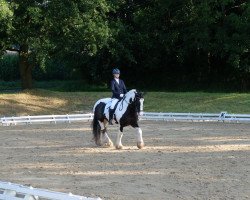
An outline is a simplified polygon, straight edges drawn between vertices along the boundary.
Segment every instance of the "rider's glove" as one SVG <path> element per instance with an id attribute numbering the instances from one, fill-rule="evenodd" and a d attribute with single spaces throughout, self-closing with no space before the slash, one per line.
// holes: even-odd
<path id="1" fill-rule="evenodd" d="M 124 95 L 125 94 L 120 94 L 120 97 L 123 97 Z"/>

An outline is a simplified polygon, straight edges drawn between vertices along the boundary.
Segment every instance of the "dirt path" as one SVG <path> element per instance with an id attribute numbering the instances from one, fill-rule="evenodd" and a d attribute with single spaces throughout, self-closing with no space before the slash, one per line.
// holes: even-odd
<path id="1" fill-rule="evenodd" d="M 41 188 L 87 196 L 98 196 L 104 199 L 186 199 L 238 199 L 250 199 L 250 124 L 197 123 L 141 122 L 141 126 L 143 130 L 143 136 L 146 146 L 143 150 L 137 150 L 135 132 L 132 128 L 126 128 L 123 140 L 124 150 L 117 150 L 110 148 L 96 148 L 92 141 L 91 131 L 88 124 L 61 124 L 0 127 L 0 180 Z M 117 127 L 111 127 L 110 134 L 113 142 L 116 134 Z"/>

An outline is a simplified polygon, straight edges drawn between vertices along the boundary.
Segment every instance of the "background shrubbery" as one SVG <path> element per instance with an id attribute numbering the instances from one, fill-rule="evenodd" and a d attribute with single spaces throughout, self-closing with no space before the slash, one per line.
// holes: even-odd
<path id="1" fill-rule="evenodd" d="M 18 55 L 14 54 L 7 54 L 0 58 L 0 81 L 13 81 L 21 79 L 19 73 L 16 73 L 19 71 L 18 64 Z"/>
<path id="2" fill-rule="evenodd" d="M 80 77 L 79 70 L 74 69 L 71 65 L 70 63 L 65 62 L 57 60 L 48 60 L 43 63 L 38 64 L 34 66 L 33 71 L 33 76 L 34 80 L 40 81 L 53 80 L 74 80 L 78 79 L 79 81 Z M 0 59 L 0 81 L 16 81 L 20 79 L 18 61 L 18 54 L 6 54 L 1 58 Z"/>
<path id="3" fill-rule="evenodd" d="M 21 79 L 22 88 L 32 88 L 31 80 L 81 80 L 87 84 L 107 85 L 112 77 L 112 68 L 116 67 L 121 69 L 121 77 L 129 87 L 165 90 L 223 90 L 250 91 L 250 0 L 206 0 L 200 1 L 154 0 L 112 1 L 104 0 L 82 1 L 74 1 L 54 0 L 44 4 L 32 3 L 25 1 L 15 1 L 15 4 L 9 4 L 5 1 L 1 1 L 5 11 L 0 14 L 0 50 L 4 51 L 12 45 L 19 51 L 22 59 L 33 62 L 34 67 L 31 75 L 31 70 L 25 70 L 28 62 L 22 62 L 20 78 L 16 56 L 5 55 L 0 61 L 0 80 L 9 81 Z"/>

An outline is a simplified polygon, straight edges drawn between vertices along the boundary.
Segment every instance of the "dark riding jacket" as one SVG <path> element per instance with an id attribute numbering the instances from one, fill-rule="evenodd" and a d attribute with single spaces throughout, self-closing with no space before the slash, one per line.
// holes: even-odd
<path id="1" fill-rule="evenodd" d="M 119 85 L 115 79 L 114 78 L 111 82 L 111 88 L 113 95 L 112 93 L 112 98 L 114 98 L 121 99 L 120 94 L 126 94 L 127 92 L 126 86 L 125 85 L 123 81 L 124 80 L 119 79 Z"/>

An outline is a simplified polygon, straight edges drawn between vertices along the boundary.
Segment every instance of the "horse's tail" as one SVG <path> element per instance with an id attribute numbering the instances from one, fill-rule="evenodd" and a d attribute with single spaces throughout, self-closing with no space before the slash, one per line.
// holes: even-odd
<path id="1" fill-rule="evenodd" d="M 94 111 L 94 115 L 92 123 L 92 128 L 93 138 L 96 144 L 99 145 L 100 145 L 100 144 L 101 128 L 99 123 L 98 120 L 98 107 L 99 106 L 95 107 Z"/>
<path id="2" fill-rule="evenodd" d="M 92 128 L 93 138 L 96 144 L 98 145 L 99 142 L 98 141 L 100 140 L 101 130 L 97 117 L 96 113 L 95 112 L 94 117 L 92 123 Z"/>

